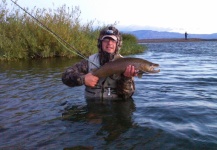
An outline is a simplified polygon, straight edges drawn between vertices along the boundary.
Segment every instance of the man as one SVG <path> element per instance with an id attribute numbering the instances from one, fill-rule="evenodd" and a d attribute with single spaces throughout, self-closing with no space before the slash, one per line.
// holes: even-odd
<path id="1" fill-rule="evenodd" d="M 105 78 L 99 78 L 91 74 L 91 70 L 96 69 L 96 65 L 101 66 L 110 61 L 116 56 L 123 57 L 118 53 L 122 45 L 122 38 L 120 32 L 114 27 L 110 26 L 103 29 L 100 33 L 98 40 L 98 46 L 99 52 L 90 56 L 88 60 L 83 60 L 80 62 L 75 64 L 74 66 L 70 67 L 63 73 L 62 78 L 63 83 L 71 87 L 77 86 L 84 85 L 86 86 L 85 91 L 85 97 L 88 99 L 119 99 L 117 98 L 125 99 L 130 98 L 133 94 L 135 90 L 134 80 L 133 77 L 138 75 L 137 74 L 134 66 L 129 65 L 126 69 L 124 73 L 120 75 L 115 75 Z"/>

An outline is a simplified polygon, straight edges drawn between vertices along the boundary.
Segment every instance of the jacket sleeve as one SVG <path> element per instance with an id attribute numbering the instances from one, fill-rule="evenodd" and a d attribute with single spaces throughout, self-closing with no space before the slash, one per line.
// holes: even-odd
<path id="1" fill-rule="evenodd" d="M 80 86 L 84 84 L 84 75 L 88 73 L 88 61 L 86 60 L 82 60 L 81 62 L 77 63 L 74 65 L 66 69 L 64 73 L 62 75 L 62 82 L 66 85 L 72 87 L 76 86 Z"/>
<path id="2" fill-rule="evenodd" d="M 121 97 L 127 99 L 125 98 L 130 98 L 133 94 L 135 90 L 135 87 L 134 78 L 124 77 L 126 76 L 122 75 L 121 76 L 120 80 L 117 81 L 117 94 Z"/>

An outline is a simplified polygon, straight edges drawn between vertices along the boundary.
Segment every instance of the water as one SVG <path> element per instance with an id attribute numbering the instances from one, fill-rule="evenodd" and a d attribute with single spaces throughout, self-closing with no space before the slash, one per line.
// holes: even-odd
<path id="1" fill-rule="evenodd" d="M 144 53 L 132 56 L 146 59 L 160 64 L 161 73 L 153 75 L 143 75 L 142 79 L 135 78 L 136 86 L 136 91 L 132 100 L 128 100 L 123 102 L 94 102 L 86 101 L 83 96 L 84 87 L 69 88 L 61 83 L 61 73 L 69 66 L 79 60 L 59 59 L 52 59 L 28 61 L 10 62 L 1 62 L 0 69 L 0 149 L 54 149 L 75 148 L 79 146 L 84 146 L 85 148 L 104 149 L 163 149 L 216 149 L 217 145 L 217 65 L 216 57 L 217 55 L 217 42 L 196 42 L 194 43 L 163 43 L 147 44 L 149 49 Z"/>

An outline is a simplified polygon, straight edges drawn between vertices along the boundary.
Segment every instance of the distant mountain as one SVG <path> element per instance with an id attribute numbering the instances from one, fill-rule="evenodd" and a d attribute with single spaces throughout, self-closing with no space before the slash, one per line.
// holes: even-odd
<path id="1" fill-rule="evenodd" d="M 136 39 L 155 39 L 172 38 L 184 38 L 184 32 L 183 34 L 176 32 L 164 32 L 148 30 L 137 30 L 135 31 L 126 31 L 123 33 L 128 33 L 132 34 L 138 38 Z M 211 34 L 192 34 L 188 33 L 188 38 L 193 38 L 210 39 L 217 39 L 217 33 Z"/>

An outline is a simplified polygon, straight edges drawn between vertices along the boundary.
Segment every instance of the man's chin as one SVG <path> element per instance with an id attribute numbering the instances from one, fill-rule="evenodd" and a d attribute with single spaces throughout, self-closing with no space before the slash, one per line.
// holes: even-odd
<path id="1" fill-rule="evenodd" d="M 111 49 L 107 49 L 106 52 L 111 54 L 115 52 L 115 50 Z"/>

